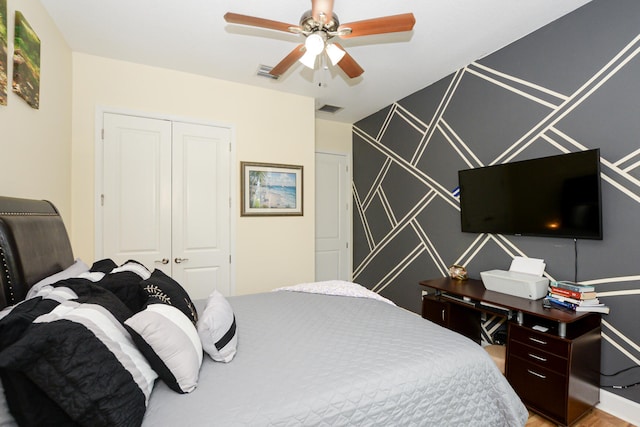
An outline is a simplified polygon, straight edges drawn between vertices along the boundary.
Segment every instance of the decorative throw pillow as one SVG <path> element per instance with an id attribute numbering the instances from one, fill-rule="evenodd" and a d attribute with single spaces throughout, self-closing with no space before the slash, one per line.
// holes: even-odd
<path id="1" fill-rule="evenodd" d="M 141 263 L 137 261 L 133 260 L 129 260 L 120 266 L 115 268 L 109 272 L 111 274 L 123 272 L 131 272 L 136 274 L 143 279 L 147 279 L 151 276 L 151 272 Z"/>
<path id="2" fill-rule="evenodd" d="M 141 311 L 146 305 L 148 297 L 145 291 L 139 285 L 141 279 L 147 279 L 152 275 L 147 268 L 136 261 L 129 260 L 121 266 L 113 269 L 102 277 L 96 284 L 112 292 L 134 313 Z M 92 274 L 100 274 L 97 271 Z"/>
<path id="3" fill-rule="evenodd" d="M 49 409 L 59 407 L 78 425 L 141 425 L 152 388 L 157 375 L 135 345 L 122 323 L 132 313 L 113 294 L 89 282 L 78 279 L 68 279 L 65 285 L 79 296 L 78 301 L 65 301 L 55 306 L 47 313 L 42 313 L 39 306 L 35 319 L 16 342 L 0 352 L 0 371 L 11 373 L 11 392 L 5 384 L 7 395 L 16 396 L 29 396 L 33 386 L 57 404 L 49 405 Z M 44 405 L 42 399 L 7 399 L 10 409 L 19 423 L 31 424 L 25 420 L 32 419 L 32 414 L 39 414 L 33 425 L 40 425 L 44 422 L 65 425 L 58 412 L 51 415 L 40 412 Z M 18 316 L 22 313 L 12 311 L 2 322 L 9 321 L 12 315 Z"/>
<path id="4" fill-rule="evenodd" d="M 213 360 L 226 363 L 231 361 L 236 354 L 238 341 L 235 317 L 231 306 L 224 296 L 218 291 L 214 290 L 210 295 L 208 299 L 207 304 L 197 324 L 198 334 L 202 342 L 203 348 Z"/>
<path id="5" fill-rule="evenodd" d="M 90 270 L 92 272 L 99 272 L 107 274 L 117 267 L 117 264 L 111 259 L 106 259 L 98 260 L 93 263 Z"/>
<path id="6" fill-rule="evenodd" d="M 62 271 L 47 277 L 34 284 L 29 290 L 25 299 L 31 298 L 34 296 L 44 287 L 65 279 L 77 277 L 83 273 L 89 271 L 89 267 L 79 258 L 70 266 Z"/>
<path id="7" fill-rule="evenodd" d="M 202 346 L 196 330 L 190 319 L 178 309 L 168 304 L 148 304 L 145 309 L 125 321 L 125 325 L 138 348 L 161 379 L 173 390 L 180 393 L 189 393 L 196 388 L 203 355 Z"/>
<path id="8" fill-rule="evenodd" d="M 140 282 L 140 286 L 145 290 L 149 299 L 146 304 L 157 303 L 161 303 L 174 306 L 186 315 L 191 321 L 195 325 L 198 319 L 198 314 L 195 306 L 185 289 L 177 282 L 160 270 L 155 269 L 149 278 Z"/>

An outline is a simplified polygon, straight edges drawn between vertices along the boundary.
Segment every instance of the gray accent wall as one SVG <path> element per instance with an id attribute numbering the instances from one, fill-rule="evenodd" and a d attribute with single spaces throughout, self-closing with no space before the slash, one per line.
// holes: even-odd
<path id="1" fill-rule="evenodd" d="M 577 262 L 577 281 L 595 284 L 600 299 L 611 307 L 611 314 L 603 316 L 602 388 L 640 404 L 640 386 L 618 389 L 605 387 L 609 385 L 630 385 L 640 380 L 640 0 L 595 0 L 576 11 L 354 124 L 353 131 L 353 250 L 354 280 L 414 312 L 420 312 L 421 291 L 418 281 L 447 275 L 448 266 L 455 263 L 466 265 L 471 277 L 478 278 L 481 271 L 493 269 L 507 270 L 514 255 L 545 259 L 547 275 L 554 280 L 573 280 Z M 600 241 L 566 239 L 461 233 L 459 201 L 452 193 L 457 186 L 457 171 L 470 168 L 591 149 L 601 149 L 604 239 Z"/>

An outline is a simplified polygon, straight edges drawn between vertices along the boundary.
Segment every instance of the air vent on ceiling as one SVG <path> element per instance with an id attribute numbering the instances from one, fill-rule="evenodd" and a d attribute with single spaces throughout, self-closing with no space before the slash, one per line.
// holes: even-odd
<path id="1" fill-rule="evenodd" d="M 264 65 L 259 65 L 259 67 L 257 73 L 258 76 L 264 77 L 272 79 L 278 79 L 279 76 L 275 76 L 271 74 L 270 73 L 273 67 Z"/>
<path id="2" fill-rule="evenodd" d="M 318 111 L 330 113 L 334 113 L 343 109 L 343 107 L 334 106 L 334 105 L 325 104 L 316 110 Z"/>

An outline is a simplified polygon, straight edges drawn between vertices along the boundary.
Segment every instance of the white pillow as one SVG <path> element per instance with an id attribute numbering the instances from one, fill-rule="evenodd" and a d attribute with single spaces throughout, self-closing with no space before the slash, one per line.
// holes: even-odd
<path id="1" fill-rule="evenodd" d="M 203 356 L 202 346 L 195 327 L 188 317 L 178 309 L 167 304 L 156 303 L 147 305 L 145 309 L 126 320 L 125 324 L 138 348 L 161 379 L 172 389 L 180 393 L 189 393 L 196 388 Z"/>
<path id="2" fill-rule="evenodd" d="M 236 354 L 238 337 L 237 336 L 235 317 L 231 306 L 224 296 L 218 291 L 214 290 L 210 295 L 203 313 L 201 314 L 197 324 L 197 329 L 204 349 L 214 361 L 225 362 L 230 362 Z"/>
<path id="3" fill-rule="evenodd" d="M 39 290 L 48 285 L 58 282 L 58 281 L 76 277 L 90 270 L 90 267 L 85 264 L 79 257 L 73 264 L 64 270 L 47 277 L 34 284 L 29 290 L 25 299 L 33 298 L 37 294 Z"/>

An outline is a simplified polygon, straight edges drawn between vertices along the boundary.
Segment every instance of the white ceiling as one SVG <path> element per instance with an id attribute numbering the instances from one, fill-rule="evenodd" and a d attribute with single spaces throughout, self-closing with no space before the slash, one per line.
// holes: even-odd
<path id="1" fill-rule="evenodd" d="M 344 107 L 335 114 L 317 112 L 315 117 L 349 123 L 353 123 L 442 78 L 473 61 L 489 54 L 581 6 L 591 0 L 376 0 L 335 0 L 334 9 L 341 24 L 412 11 L 417 21 L 412 32 L 370 36 L 339 41 L 365 70 L 362 76 L 351 80 L 338 68 L 310 70 L 298 63 L 277 80 L 256 76 L 259 64 L 274 66 L 302 40 L 302 36 L 264 29 L 227 24 L 222 17 L 228 11 L 297 25 L 301 16 L 312 4 L 307 0 L 40 0 L 59 28 L 73 51 L 183 71 L 315 98 L 316 108 L 326 104 Z"/>

